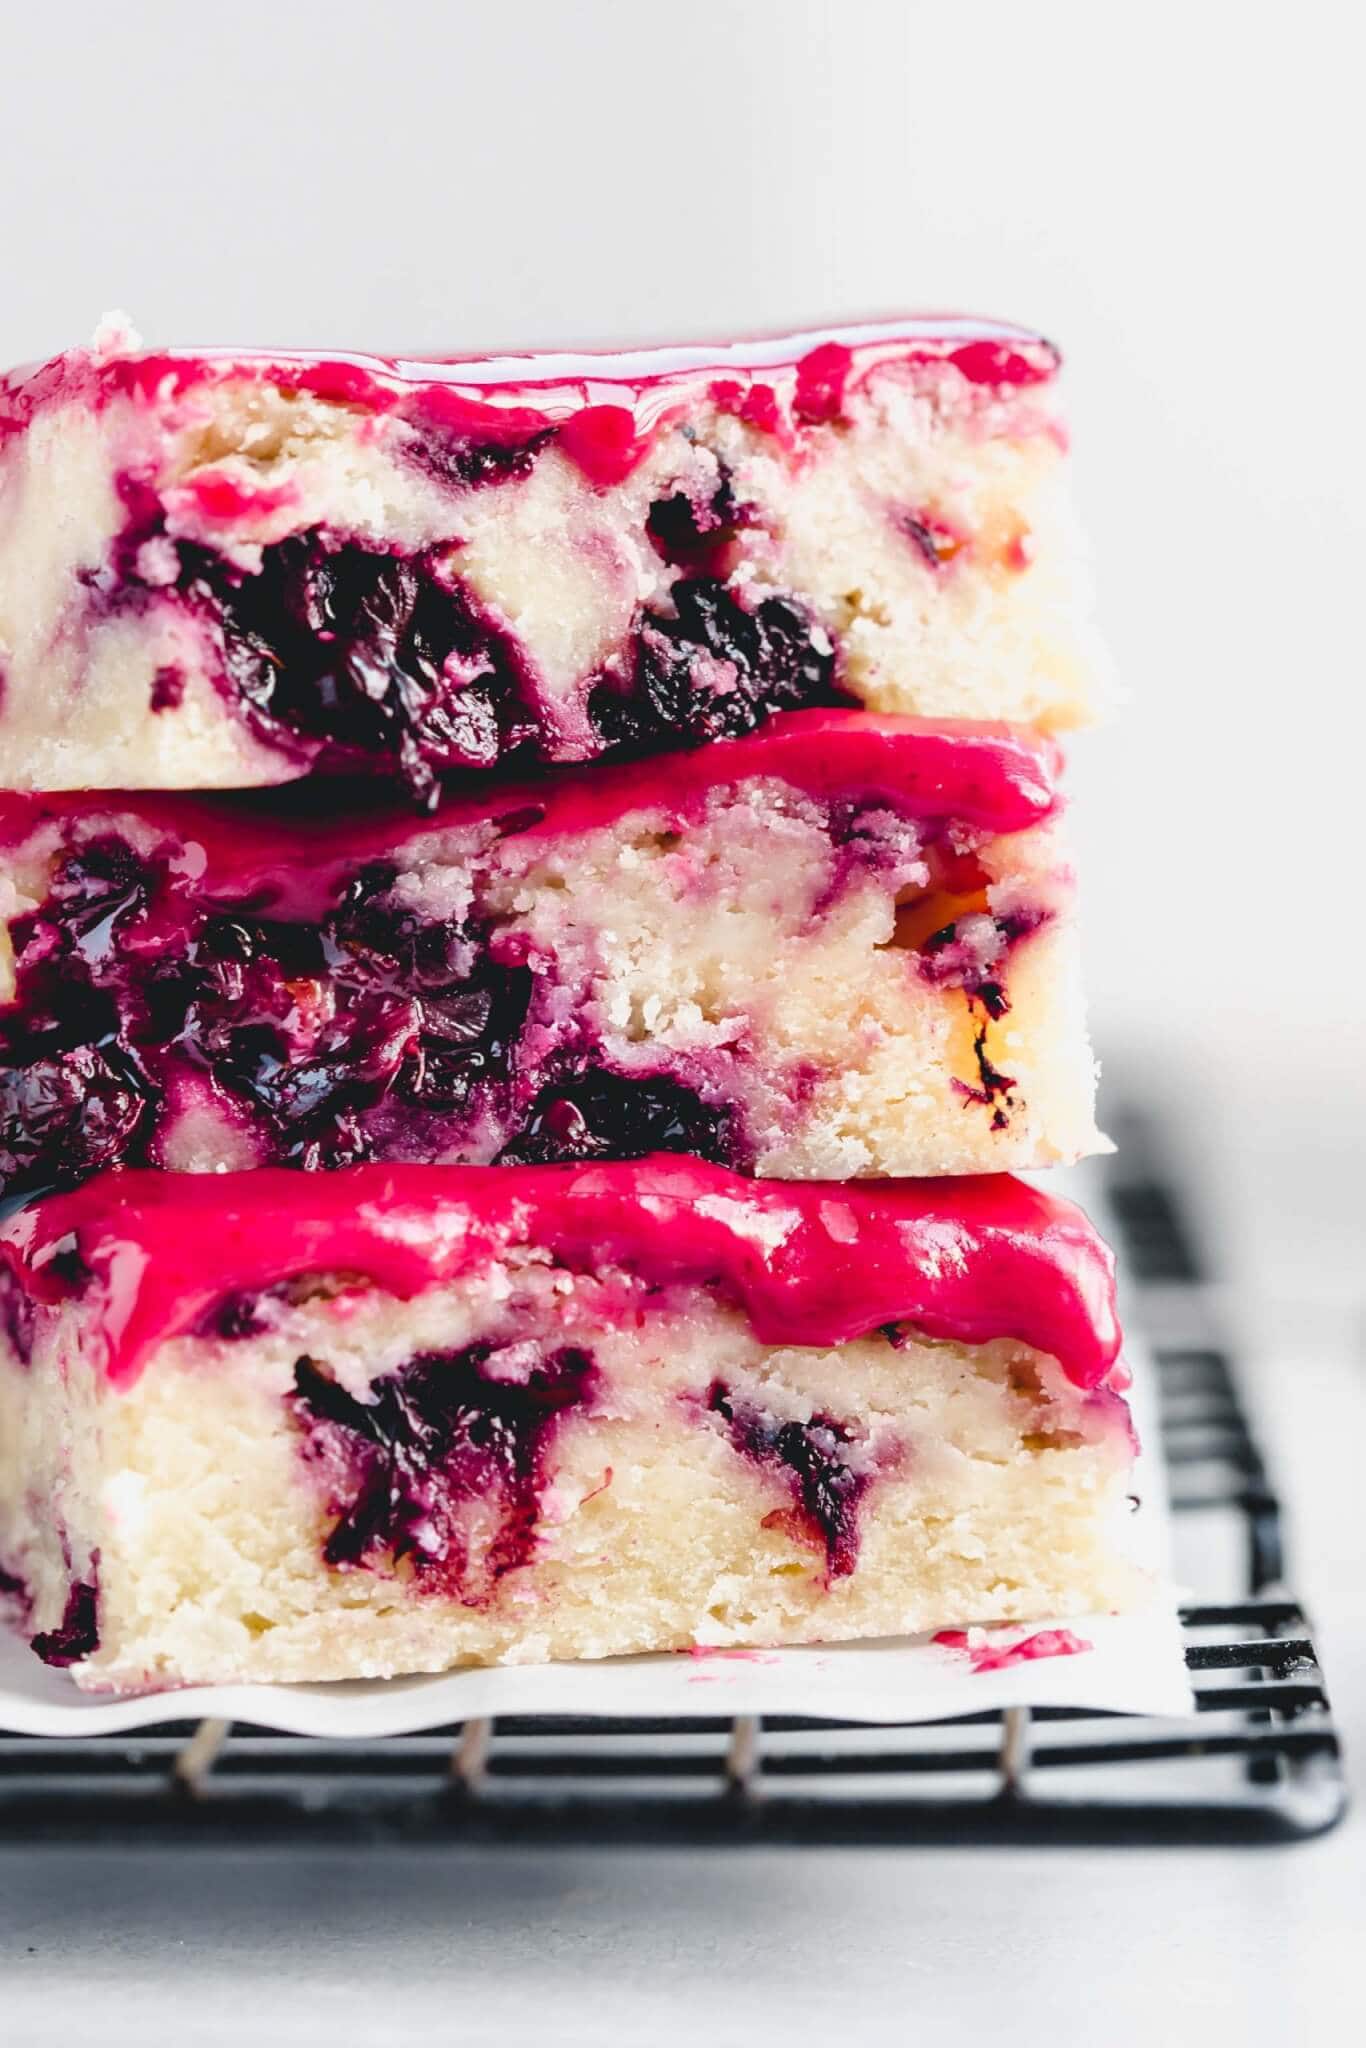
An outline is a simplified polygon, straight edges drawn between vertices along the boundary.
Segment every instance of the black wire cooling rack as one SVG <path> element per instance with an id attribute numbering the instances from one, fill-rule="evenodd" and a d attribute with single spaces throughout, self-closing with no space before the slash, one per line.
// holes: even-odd
<path id="1" fill-rule="evenodd" d="M 1196 1712 L 1176 1720 L 1065 1709 L 1010 1709 L 931 1724 L 884 1726 L 775 1716 L 675 1720 L 500 1717 L 382 1741 L 345 1742 L 293 1737 L 241 1724 L 169 1722 L 130 1736 L 37 1739 L 0 1734 L 0 1840 L 83 1842 L 154 1837 L 191 1841 L 333 1838 L 752 1842 L 1291 1840 L 1323 1833 L 1343 1815 L 1346 1797 L 1338 1740 L 1305 1609 L 1282 1589 L 1281 1512 L 1227 1355 L 1212 1330 L 1197 1254 L 1171 1187 L 1150 1165 L 1142 1132 L 1126 1130 L 1125 1169 L 1110 1168 L 1103 1191 L 1130 1283 L 1130 1320 L 1151 1337 L 1182 1574 L 1200 1584 L 1185 1553 L 1225 1560 L 1216 1572 L 1234 1596 L 1187 1607 L 1181 1615 Z"/>

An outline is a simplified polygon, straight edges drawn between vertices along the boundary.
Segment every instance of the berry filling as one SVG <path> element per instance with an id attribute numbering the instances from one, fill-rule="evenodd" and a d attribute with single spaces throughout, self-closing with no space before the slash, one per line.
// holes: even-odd
<path id="1" fill-rule="evenodd" d="M 535 737 L 528 684 L 514 642 L 446 571 L 446 551 L 435 550 L 409 557 L 371 550 L 316 529 L 263 549 L 260 573 L 244 576 L 209 551 L 181 546 L 180 586 L 189 602 L 221 635 L 223 681 L 269 738 L 280 728 L 343 754 L 391 762 L 420 804 L 435 803 L 441 775 L 490 768 Z"/>
<path id="2" fill-rule="evenodd" d="M 457 1352 L 421 1354 L 373 1385 L 364 1401 L 347 1392 L 317 1360 L 298 1359 L 291 1407 L 304 1433 L 304 1455 L 328 1488 L 328 1513 L 337 1517 L 322 1549 L 326 1563 L 338 1569 L 385 1568 L 410 1574 L 416 1588 L 475 1606 L 488 1603 L 500 1578 L 532 1557 L 547 1454 L 561 1418 L 593 1397 L 597 1374 L 589 1353 L 570 1347 L 543 1354 L 521 1344 L 498 1347 L 484 1341 Z"/>
<path id="3" fill-rule="evenodd" d="M 739 737 L 781 711 L 848 704 L 853 700 L 837 685 L 835 649 L 830 637 L 793 598 L 773 594 L 749 610 L 718 578 L 703 576 L 677 582 L 672 591 L 674 614 L 642 611 L 634 637 L 634 659 L 627 686 L 609 678 L 592 685 L 587 706 L 605 750 L 656 751 L 681 741 L 692 743 Z"/>
<path id="4" fill-rule="evenodd" d="M 553 427 L 538 427 L 527 433 L 514 432 L 497 441 L 469 433 L 444 430 L 430 422 L 405 448 L 409 460 L 447 486 L 461 489 L 520 481 L 530 475 L 541 449 L 554 437 Z"/>
<path id="5" fill-rule="evenodd" d="M 32 1607 L 31 1593 L 26 1580 L 0 1563 L 0 1614 L 20 1625 L 26 1622 Z"/>
<path id="6" fill-rule="evenodd" d="M 147 601 L 149 593 L 175 591 L 217 642 L 218 682 L 266 743 L 300 745 L 323 769 L 378 765 L 402 778 L 419 805 L 434 806 L 442 779 L 556 756 L 547 713 L 520 645 L 459 578 L 457 543 L 406 554 L 314 527 L 260 548 L 260 567 L 250 573 L 209 547 L 169 537 L 160 498 L 149 486 L 126 474 L 118 485 L 128 515 L 107 568 L 86 574 L 87 589 L 105 606 Z M 672 591 L 672 611 L 639 611 L 623 676 L 588 684 L 588 711 L 598 753 L 631 753 L 743 734 L 779 711 L 852 702 L 836 683 L 833 641 L 794 598 L 773 594 L 749 608 L 719 580 L 734 533 L 745 517 L 724 477 L 704 504 L 680 492 L 654 504 L 649 533 L 658 553 L 685 572 Z M 534 448 L 456 444 L 432 458 L 472 470 L 464 481 L 506 480 L 527 473 Z M 183 700 L 184 674 L 163 666 L 155 677 L 150 708 L 165 713 Z"/>
<path id="7" fill-rule="evenodd" d="M 31 1361 L 35 1324 L 34 1304 L 20 1284 L 14 1269 L 7 1264 L 0 1264 L 0 1328 L 16 1361 L 26 1365 Z"/>
<path id="8" fill-rule="evenodd" d="M 31 1647 L 38 1657 L 47 1664 L 61 1668 L 70 1666 L 95 1653 L 99 1646 L 97 1586 L 92 1582 L 76 1581 L 71 1584 L 61 1620 L 55 1629 L 37 1633 L 31 1639 Z M 98 1551 L 92 1555 L 92 1568 L 98 1567 Z"/>
<path id="9" fill-rule="evenodd" d="M 1002 1130 L 1008 1127 L 1010 1110 L 1017 1106 L 1013 1092 L 1017 1085 L 1015 1078 L 1004 1073 L 996 1067 L 987 1050 L 988 1021 L 984 1019 L 978 1023 L 973 1039 L 973 1051 L 979 1078 L 975 1085 L 955 1077 L 954 1087 L 964 1100 L 991 1110 L 991 1125 L 994 1130 Z"/>
<path id="10" fill-rule="evenodd" d="M 967 541 L 960 531 L 946 521 L 928 512 L 913 513 L 905 512 L 897 516 L 900 529 L 914 545 L 927 566 L 935 570 L 942 569 L 965 549 Z"/>
<path id="11" fill-rule="evenodd" d="M 252 1162 L 319 1170 L 381 1157 L 440 1157 L 464 1153 L 541 1163 L 675 1151 L 733 1164 L 742 1153 L 732 1117 L 668 1075 L 614 1073 L 584 1035 L 534 1064 L 518 1051 L 532 1003 L 532 970 L 499 958 L 494 933 L 477 916 L 424 919 L 398 899 L 392 865 L 371 861 L 351 877 L 318 925 L 265 918 L 249 903 L 227 906 L 182 899 L 172 858 L 142 855 L 113 833 L 63 855 L 41 908 L 13 921 L 17 998 L 0 1017 L 0 1192 L 11 1197 L 71 1186 L 112 1165 L 161 1164 L 164 1129 L 194 1099 L 245 1132 Z"/>
<path id="12" fill-rule="evenodd" d="M 1001 912 L 990 909 L 988 875 L 975 855 L 930 848 L 931 885 L 927 890 L 911 890 L 898 905 L 893 944 L 917 953 L 921 976 L 934 985 L 962 989 L 974 1024 L 972 1047 L 977 1079 L 968 1081 L 955 1077 L 953 1086 L 963 1101 L 988 1109 L 993 1130 L 1006 1130 L 1015 1101 L 1016 1079 L 997 1068 L 987 1047 L 989 1027 L 1007 1014 L 1011 1007 L 1003 979 L 1004 964 L 1013 947 L 1046 924 L 1050 913 L 1036 905 L 1017 905 Z"/>
<path id="13" fill-rule="evenodd" d="M 694 493 L 681 489 L 654 502 L 647 517 L 647 533 L 662 560 L 695 576 L 717 577 L 724 581 L 728 573 L 734 543 L 741 528 L 753 523 L 753 511 L 736 500 L 730 470 L 721 464 L 719 480 L 710 494 Z"/>
<path id="14" fill-rule="evenodd" d="M 546 1087 L 536 1099 L 519 1135 L 501 1151 L 499 1164 L 537 1164 L 644 1156 L 652 1152 L 681 1153 L 719 1163 L 736 1157 L 739 1147 L 730 1110 L 705 1106 L 695 1092 L 670 1077 L 637 1077 L 598 1071 Z"/>
<path id="15" fill-rule="evenodd" d="M 766 1518 L 767 1524 L 786 1527 L 801 1540 L 817 1543 L 824 1551 L 828 1580 L 847 1576 L 855 1569 L 859 1548 L 858 1508 L 872 1476 L 867 1452 L 860 1431 L 820 1412 L 806 1421 L 782 1420 L 715 1381 L 708 1392 L 707 1409 L 723 1420 L 733 1449 L 782 1480 L 792 1495 L 793 1508 Z"/>

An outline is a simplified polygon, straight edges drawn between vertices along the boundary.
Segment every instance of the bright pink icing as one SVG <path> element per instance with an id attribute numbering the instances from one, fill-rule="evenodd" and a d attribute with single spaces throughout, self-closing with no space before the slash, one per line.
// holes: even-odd
<path id="1" fill-rule="evenodd" d="M 248 486 L 221 471 L 206 470 L 169 489 L 165 495 L 168 511 L 174 516 L 187 509 L 193 511 L 199 523 L 228 525 L 247 517 L 266 517 L 294 503 L 298 495 L 296 485 L 290 480 L 274 486 Z"/>
<path id="2" fill-rule="evenodd" d="M 780 714 L 751 735 L 626 765 L 598 765 L 550 772 L 535 782 L 449 797 L 433 815 L 422 816 L 408 807 L 366 811 L 340 819 L 248 809 L 223 799 L 156 794 L 0 795 L 0 847 L 16 847 L 48 818 L 131 815 L 180 844 L 200 891 L 241 896 L 268 886 L 300 916 L 321 915 L 341 867 L 381 855 L 442 828 L 512 817 L 529 837 L 580 834 L 647 807 L 681 821 L 715 789 L 758 776 L 776 778 L 816 798 L 881 802 L 927 825 L 948 820 L 997 836 L 1040 823 L 1057 809 L 1060 757 L 1056 744 L 1018 729 L 991 725 L 945 724 L 840 711 L 802 711 Z"/>
<path id="3" fill-rule="evenodd" d="M 559 428 L 558 447 L 599 490 L 622 482 L 648 453 L 650 436 L 637 434 L 635 415 L 627 405 L 590 405 L 571 415 Z"/>
<path id="4" fill-rule="evenodd" d="M 785 424 L 777 394 L 772 385 L 760 382 L 746 385 L 734 379 L 714 380 L 709 389 L 709 396 L 717 406 L 765 432 L 782 437 Z"/>
<path id="5" fill-rule="evenodd" d="M 827 422 L 839 418 L 843 409 L 846 387 L 855 367 L 851 348 L 833 339 L 810 351 L 797 366 L 794 408 L 796 415 L 803 423 L 812 424 Z"/>
<path id="6" fill-rule="evenodd" d="M 112 1173 L 14 1214 L 0 1229 L 0 1249 L 36 1301 L 54 1302 L 71 1294 L 72 1246 L 92 1276 L 81 1299 L 93 1310 L 110 1378 L 129 1382 L 161 1341 L 191 1329 L 226 1294 L 256 1291 L 309 1272 L 358 1273 L 402 1299 L 479 1269 L 509 1246 L 535 1245 L 588 1270 L 624 1266 L 658 1285 L 715 1284 L 746 1313 L 758 1339 L 772 1344 L 835 1345 L 887 1323 L 908 1322 L 930 1337 L 977 1343 L 1008 1336 L 1054 1356 L 1078 1387 L 1100 1386 L 1119 1350 L 1111 1255 L 1079 1209 L 1007 1176 L 862 1184 L 753 1182 L 709 1164 L 662 1155 L 629 1164 L 530 1167 L 360 1166 L 311 1175 L 278 1168 L 197 1177 L 137 1170 Z"/>
<path id="7" fill-rule="evenodd" d="M 531 354 L 498 358 L 397 358 L 366 354 L 213 350 L 135 351 L 105 356 L 78 349 L 0 381 L 0 439 L 24 428 L 39 409 L 54 402 L 102 403 L 120 393 L 150 404 L 172 403 L 201 386 L 239 378 L 262 380 L 375 413 L 395 413 L 419 425 L 483 442 L 518 443 L 548 430 L 598 488 L 620 481 L 644 455 L 659 428 L 707 394 L 761 430 L 779 435 L 839 418 L 848 395 L 888 364 L 926 370 L 947 365 L 972 386 L 1007 393 L 1051 380 L 1060 360 L 1053 345 L 1023 328 L 945 315 L 905 319 L 711 346 L 655 348 L 623 353 Z"/>
<path id="8" fill-rule="evenodd" d="M 1015 1642 L 972 1642 L 969 1632 L 961 1630 L 942 1630 L 935 1634 L 933 1641 L 942 1647 L 964 1653 L 969 1660 L 974 1673 L 995 1672 L 1033 1661 L 1090 1652 L 1095 1645 L 1064 1628 L 1039 1630 Z"/>

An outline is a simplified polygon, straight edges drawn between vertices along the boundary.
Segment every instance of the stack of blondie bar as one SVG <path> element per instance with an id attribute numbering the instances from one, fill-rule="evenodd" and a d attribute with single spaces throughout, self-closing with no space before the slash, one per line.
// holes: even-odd
<path id="1" fill-rule="evenodd" d="M 123 330 L 0 384 L 0 1277 L 0 1563 L 10 1604 L 39 1654 L 90 1687 L 355 1677 L 670 1648 L 851 1639 L 1123 1607 L 1139 1588 L 1123 1539 L 1132 1448 L 1108 1251 L 1074 1206 L 1011 1177 L 1097 1148 L 1055 734 L 1093 711 L 1051 346 L 1024 331 L 970 320 L 914 320 L 716 348 L 467 361 L 147 350 Z"/>

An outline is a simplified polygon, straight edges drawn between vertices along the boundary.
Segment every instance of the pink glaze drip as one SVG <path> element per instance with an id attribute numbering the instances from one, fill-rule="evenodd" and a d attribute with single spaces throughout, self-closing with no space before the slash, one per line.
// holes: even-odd
<path id="1" fill-rule="evenodd" d="M 1046 354 L 1033 346 L 1017 347 L 997 339 L 982 339 L 958 348 L 950 353 L 949 360 L 969 382 L 989 386 L 1022 387 L 1046 381 L 1056 368 L 1056 356 L 1051 370 L 1048 366 Z"/>
<path id="2" fill-rule="evenodd" d="M 510 444 L 556 429 L 572 457 L 599 486 L 625 476 L 680 405 L 706 396 L 767 432 L 820 425 L 839 417 L 848 394 L 889 363 L 923 371 L 949 365 L 969 384 L 1002 394 L 1050 381 L 1058 368 L 1059 354 L 1050 343 L 1022 328 L 956 316 L 930 316 L 724 344 L 647 349 L 623 353 L 536 354 L 498 358 L 399 358 L 365 354 L 213 350 L 145 351 L 100 356 L 80 348 L 0 380 L 0 440 L 23 429 L 45 405 L 72 401 L 97 406 L 122 395 L 148 405 L 174 403 L 198 387 L 245 377 L 375 414 L 393 414 L 438 432 Z M 631 429 L 602 419 L 585 430 L 570 423 L 588 413 L 628 413 Z"/>
<path id="3" fill-rule="evenodd" d="M 845 389 L 853 369 L 854 359 L 851 349 L 839 342 L 832 341 L 821 345 L 805 356 L 797 366 L 794 408 L 797 417 L 805 424 L 825 423 L 839 418 L 843 412 Z"/>
<path id="4" fill-rule="evenodd" d="M 755 383 L 747 386 L 733 379 L 721 379 L 712 383 L 709 390 L 710 399 L 722 410 L 732 413 L 746 423 L 782 439 L 789 438 L 776 391 L 769 383 Z"/>
<path id="5" fill-rule="evenodd" d="M 558 431 L 558 446 L 595 488 L 606 489 L 621 483 L 642 462 L 651 445 L 649 436 L 636 434 L 635 414 L 627 407 L 613 404 L 586 407 L 566 420 Z"/>
<path id="6" fill-rule="evenodd" d="M 932 1639 L 937 1645 L 967 1655 L 974 1673 L 996 1672 L 1034 1661 L 1089 1652 L 1094 1649 L 1093 1643 L 1074 1634 L 1070 1629 L 1042 1629 L 1014 1643 L 997 1644 L 990 1641 L 973 1645 L 966 1630 L 941 1630 Z"/>
<path id="7" fill-rule="evenodd" d="M 19 1211 L 0 1227 L 0 1252 L 34 1301 L 51 1304 L 72 1294 L 72 1248 L 91 1276 L 81 1298 L 94 1315 L 110 1379 L 131 1382 L 160 1342 L 191 1329 L 225 1296 L 262 1290 L 307 1273 L 354 1272 L 402 1299 L 478 1270 L 511 1246 L 542 1246 L 572 1268 L 626 1267 L 658 1286 L 715 1284 L 745 1312 L 760 1342 L 832 1346 L 891 1323 L 909 1323 L 928 1336 L 974 1344 L 1009 1337 L 1056 1357 L 1075 1385 L 1094 1389 L 1104 1381 L 1119 1352 L 1111 1254 L 1079 1209 L 1007 1176 L 862 1184 L 753 1182 L 696 1160 L 658 1157 L 614 1165 L 480 1168 L 364 1165 L 311 1176 L 277 1168 L 197 1177 L 138 1170 L 113 1173 Z"/>
<path id="8" fill-rule="evenodd" d="M 754 734 L 640 762 L 565 770 L 486 793 L 448 797 L 433 816 L 392 807 L 337 820 L 305 816 L 285 818 L 220 799 L 154 794 L 0 795 L 0 848 L 16 848 L 46 821 L 132 815 L 177 844 L 200 893 L 240 898 L 261 889 L 298 916 L 321 916 L 341 871 L 438 830 L 493 820 L 511 821 L 529 837 L 571 836 L 609 825 L 631 812 L 659 809 L 680 822 L 715 789 L 760 776 L 776 778 L 815 798 L 878 801 L 925 825 L 951 821 L 995 836 L 1041 823 L 1059 808 L 1057 745 L 1008 726 L 933 723 L 841 711 L 801 711 L 777 715 Z"/>

